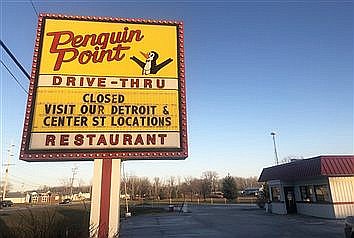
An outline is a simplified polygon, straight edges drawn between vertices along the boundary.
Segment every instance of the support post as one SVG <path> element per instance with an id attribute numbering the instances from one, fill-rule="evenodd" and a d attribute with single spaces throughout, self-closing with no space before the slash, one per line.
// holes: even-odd
<path id="1" fill-rule="evenodd" d="M 118 237 L 119 229 L 119 219 L 120 215 L 119 211 L 120 199 L 120 173 L 121 159 L 94 159 L 94 168 L 92 190 L 90 222 L 90 237 L 99 238 L 109 238 Z"/>

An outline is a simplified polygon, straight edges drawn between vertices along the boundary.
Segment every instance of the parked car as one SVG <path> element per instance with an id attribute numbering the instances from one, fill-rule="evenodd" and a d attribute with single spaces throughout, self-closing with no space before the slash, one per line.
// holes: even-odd
<path id="1" fill-rule="evenodd" d="M 259 190 L 259 188 L 247 188 L 240 193 L 244 196 L 256 196 L 254 197 L 258 196 Z"/>
<path id="2" fill-rule="evenodd" d="M 350 216 L 345 219 L 345 237 L 348 238 L 354 238 L 354 216 Z"/>
<path id="3" fill-rule="evenodd" d="M 62 201 L 58 203 L 60 204 L 70 204 L 71 203 L 71 199 L 67 198 Z"/>
<path id="4" fill-rule="evenodd" d="M 5 200 L 1 201 L 1 206 L 4 207 L 12 207 L 13 206 L 13 202 L 10 200 Z"/>

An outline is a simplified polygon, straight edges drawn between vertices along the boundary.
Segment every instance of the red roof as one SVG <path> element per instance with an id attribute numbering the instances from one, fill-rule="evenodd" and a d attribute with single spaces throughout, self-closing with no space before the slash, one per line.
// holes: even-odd
<path id="1" fill-rule="evenodd" d="M 312 178 L 324 176 L 354 176 L 354 155 L 350 155 L 348 156 L 320 156 L 303 160 L 299 160 L 292 162 L 275 166 L 264 168 L 260 176 L 259 181 L 263 182 L 271 180 L 284 180 L 288 181 L 299 180 L 307 178 Z"/>

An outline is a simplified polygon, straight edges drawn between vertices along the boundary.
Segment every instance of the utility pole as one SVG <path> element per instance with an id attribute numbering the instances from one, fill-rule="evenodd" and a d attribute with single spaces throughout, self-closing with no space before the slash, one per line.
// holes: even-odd
<path id="1" fill-rule="evenodd" d="M 73 198 L 73 185 L 75 176 L 77 173 L 78 168 L 76 165 L 73 169 L 72 167 L 72 176 L 71 181 L 70 194 L 72 200 Z"/>
<path id="2" fill-rule="evenodd" d="M 13 149 L 15 145 L 12 143 L 11 143 L 9 148 L 8 151 L 8 159 L 5 172 L 5 182 L 3 188 L 2 200 L 5 200 L 6 196 L 6 192 L 8 184 L 8 175 L 10 163 L 10 161 L 14 155 L 13 153 Z"/>
<path id="3" fill-rule="evenodd" d="M 276 165 L 280 164 L 279 163 L 277 151 L 276 146 L 275 137 L 276 133 L 275 132 L 271 132 L 271 135 L 273 139 L 274 150 L 276 162 Z"/>
<path id="4" fill-rule="evenodd" d="M 21 190 L 22 194 L 21 195 L 23 204 L 24 203 L 26 203 L 26 198 L 24 188 L 24 183 L 21 184 Z"/>

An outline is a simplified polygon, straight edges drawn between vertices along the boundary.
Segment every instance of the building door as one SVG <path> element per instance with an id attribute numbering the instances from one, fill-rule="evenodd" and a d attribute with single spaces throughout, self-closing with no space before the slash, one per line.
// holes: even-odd
<path id="1" fill-rule="evenodd" d="M 285 200 L 287 212 L 288 214 L 295 213 L 297 212 L 296 205 L 294 189 L 294 187 L 284 187 Z"/>

